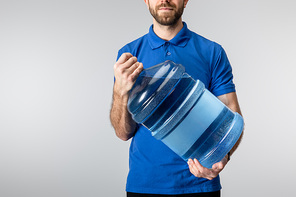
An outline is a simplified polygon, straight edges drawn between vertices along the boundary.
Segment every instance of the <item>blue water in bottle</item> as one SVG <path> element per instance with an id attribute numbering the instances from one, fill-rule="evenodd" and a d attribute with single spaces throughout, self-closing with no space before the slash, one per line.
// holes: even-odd
<path id="1" fill-rule="evenodd" d="M 128 104 L 128 109 L 135 121 L 142 124 L 151 131 L 152 135 L 157 139 L 160 140 L 186 161 L 190 158 L 196 158 L 204 167 L 211 168 L 214 163 L 221 161 L 224 156 L 228 153 L 238 140 L 242 132 L 244 125 L 243 119 L 238 113 L 234 113 L 228 108 L 217 98 L 205 88 L 204 84 L 198 80 L 196 81 L 187 74 L 184 67 L 171 61 L 170 60 L 145 70 L 141 73 L 134 85 L 130 93 Z"/>

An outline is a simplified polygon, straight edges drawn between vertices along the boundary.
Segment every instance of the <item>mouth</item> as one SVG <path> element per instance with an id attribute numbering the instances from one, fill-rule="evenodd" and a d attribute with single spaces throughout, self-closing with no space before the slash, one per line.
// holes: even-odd
<path id="1" fill-rule="evenodd" d="M 174 6 L 167 3 L 160 3 L 162 4 L 158 5 L 158 9 L 164 11 L 169 11 L 174 10 Z"/>
<path id="2" fill-rule="evenodd" d="M 171 7 L 160 7 L 159 10 L 164 11 L 172 11 L 174 9 Z"/>

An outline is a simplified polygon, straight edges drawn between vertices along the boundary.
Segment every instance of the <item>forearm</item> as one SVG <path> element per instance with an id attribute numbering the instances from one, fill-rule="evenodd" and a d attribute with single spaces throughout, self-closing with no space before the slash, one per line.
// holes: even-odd
<path id="1" fill-rule="evenodd" d="M 117 136 L 121 139 L 125 141 L 126 141 L 131 138 L 134 134 L 136 128 L 136 124 L 133 120 L 130 114 L 127 109 L 127 107 L 128 95 L 122 95 L 124 96 L 117 94 L 114 90 L 113 97 L 113 101 L 110 113 L 110 117 L 111 123 L 115 130 Z"/>
<path id="2" fill-rule="evenodd" d="M 130 114 L 127 109 L 128 97 L 130 91 L 136 79 L 143 69 L 143 64 L 138 62 L 137 63 L 137 58 L 133 56 L 129 53 L 123 53 L 115 64 L 114 67 L 115 81 L 113 89 L 113 100 L 111 109 L 110 113 L 110 117 L 111 123 L 115 130 L 117 136 L 121 139 L 125 141 L 129 139 L 134 135 L 136 128 L 137 124 L 132 118 Z"/>

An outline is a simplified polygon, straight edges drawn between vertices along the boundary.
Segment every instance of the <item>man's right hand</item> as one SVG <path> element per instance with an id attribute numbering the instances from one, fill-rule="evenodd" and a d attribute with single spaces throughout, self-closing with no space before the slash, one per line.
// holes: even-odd
<path id="1" fill-rule="evenodd" d="M 143 64 L 138 62 L 136 57 L 129 53 L 123 53 L 115 64 L 114 67 L 115 82 L 114 87 L 114 91 L 121 96 L 125 96 L 128 95 L 128 94 L 136 80 L 140 73 L 142 72 L 143 68 Z"/>
<path id="2" fill-rule="evenodd" d="M 125 141 L 129 139 L 135 134 L 136 130 L 136 122 L 132 118 L 130 113 L 128 112 L 127 107 L 129 93 L 138 76 L 143 69 L 143 64 L 138 62 L 136 57 L 129 53 L 125 53 L 121 55 L 121 56 L 115 64 L 114 69 L 115 81 L 113 89 L 113 100 L 112 107 L 110 113 L 110 119 L 113 126 L 115 130 L 117 136 L 121 139 Z"/>

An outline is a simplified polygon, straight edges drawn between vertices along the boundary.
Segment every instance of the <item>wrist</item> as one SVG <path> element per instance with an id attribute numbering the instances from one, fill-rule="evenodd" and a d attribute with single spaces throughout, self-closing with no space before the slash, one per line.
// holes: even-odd
<path id="1" fill-rule="evenodd" d="M 113 91 L 113 96 L 115 100 L 126 101 L 127 103 L 129 96 L 129 92 L 125 91 L 121 89 L 118 89 L 115 85 Z"/>
<path id="2" fill-rule="evenodd" d="M 128 84 L 119 82 L 120 81 L 115 81 L 113 88 L 114 95 L 115 94 L 116 94 L 121 97 L 128 97 L 131 89 L 133 87 Z"/>

